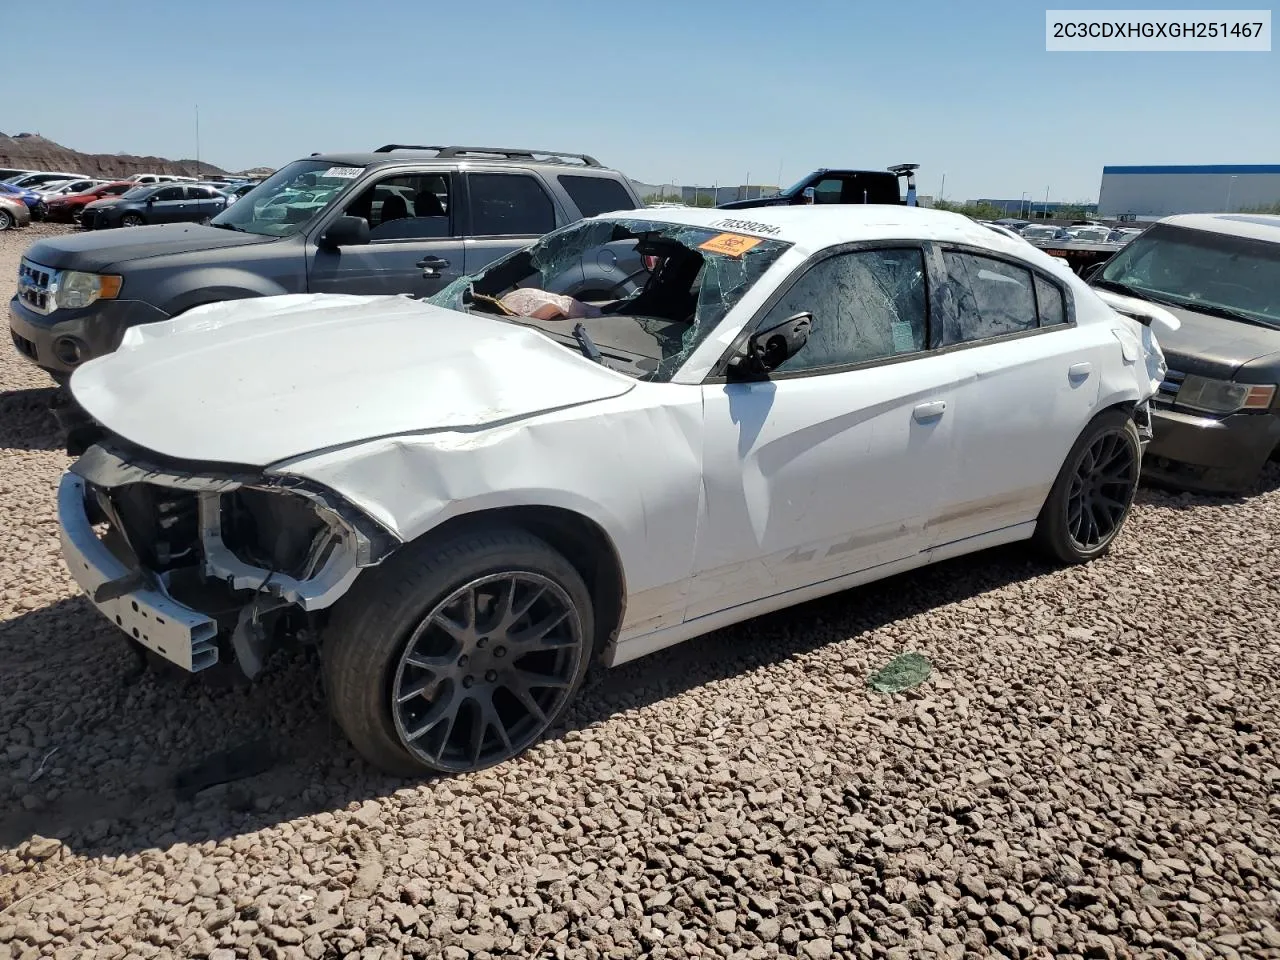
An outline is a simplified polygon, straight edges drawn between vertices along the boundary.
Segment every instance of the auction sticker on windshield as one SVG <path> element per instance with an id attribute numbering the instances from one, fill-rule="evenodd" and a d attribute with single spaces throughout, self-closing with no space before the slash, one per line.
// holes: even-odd
<path id="1" fill-rule="evenodd" d="M 327 178 L 340 178 L 353 179 L 357 177 L 363 168 L 346 166 L 332 166 L 320 176 Z"/>
<path id="2" fill-rule="evenodd" d="M 764 238 L 752 237 L 730 233 L 721 233 L 700 245 L 699 249 L 714 253 L 718 253 L 733 257 L 739 257 L 762 242 Z"/>

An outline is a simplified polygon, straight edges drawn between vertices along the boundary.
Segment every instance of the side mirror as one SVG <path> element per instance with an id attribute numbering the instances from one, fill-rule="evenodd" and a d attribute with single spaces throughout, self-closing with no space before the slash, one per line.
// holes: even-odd
<path id="1" fill-rule="evenodd" d="M 805 187 L 802 193 L 804 204 L 814 204 L 816 201 L 816 189 L 810 185 L 809 187 Z"/>
<path id="2" fill-rule="evenodd" d="M 335 219 L 318 239 L 318 244 L 324 248 L 335 249 L 344 246 L 365 245 L 370 243 L 370 228 L 367 220 L 361 217 L 345 215 Z"/>
<path id="3" fill-rule="evenodd" d="M 806 344 L 812 326 L 812 313 L 802 312 L 793 315 L 777 325 L 758 331 L 749 338 L 746 345 L 746 355 L 736 359 L 731 368 L 741 376 L 749 377 L 766 375 L 796 354 Z"/>

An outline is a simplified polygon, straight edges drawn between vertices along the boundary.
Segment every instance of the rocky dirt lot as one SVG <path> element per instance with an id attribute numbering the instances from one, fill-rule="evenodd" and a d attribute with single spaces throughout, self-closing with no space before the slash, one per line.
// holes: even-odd
<path id="1" fill-rule="evenodd" d="M 1280 642 L 1276 635 L 1280 572 L 1280 474 L 1272 473 L 1254 497 L 1230 502 L 1147 491 L 1112 555 L 1083 569 L 1051 569 L 1019 549 L 995 550 L 742 625 L 591 679 L 566 727 L 520 760 L 475 776 L 406 784 L 375 774 L 355 756 L 326 718 L 314 654 L 278 662 L 256 686 L 219 686 L 137 669 L 123 641 L 81 600 L 58 559 L 53 492 L 67 460 L 46 407 L 51 384 L 3 344 L 0 357 L 0 957 L 248 957 L 810 957 L 1280 957 Z M 934 674 L 917 690 L 887 697 L 867 690 L 866 676 L 896 655 L 913 649 L 933 659 Z M 0 293 L 7 300 L 20 250 L 51 227 L 0 235 Z M 199 790 L 223 766 L 246 777 Z"/>

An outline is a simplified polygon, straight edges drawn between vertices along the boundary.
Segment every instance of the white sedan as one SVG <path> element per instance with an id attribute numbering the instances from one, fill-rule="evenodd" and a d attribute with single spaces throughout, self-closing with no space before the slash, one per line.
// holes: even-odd
<path id="1" fill-rule="evenodd" d="M 86 363 L 70 380 L 75 400 L 93 418 L 85 452 L 60 483 L 59 512 L 65 563 L 98 608 L 143 647 L 194 672 L 224 661 L 253 676 L 278 643 L 318 636 L 332 713 L 365 758 L 392 772 L 468 771 L 521 753 L 557 721 L 595 658 L 612 666 L 750 617 L 981 548 L 1032 538 L 1061 562 L 1085 562 L 1108 550 L 1129 512 L 1149 425 L 1148 403 L 1165 371 L 1152 326 L 1178 322 L 1158 307 L 1095 291 L 1027 242 L 950 213 L 884 205 L 750 210 L 667 209 L 608 214 L 564 228 L 421 301 L 403 297 L 300 295 L 206 305 L 170 321 L 131 328 L 117 353 Z M 589 262 L 614 272 L 618 292 L 586 304 L 549 290 Z"/>

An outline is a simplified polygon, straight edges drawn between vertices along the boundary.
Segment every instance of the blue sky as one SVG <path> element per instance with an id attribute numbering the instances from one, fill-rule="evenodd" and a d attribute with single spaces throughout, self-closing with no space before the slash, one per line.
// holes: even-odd
<path id="1" fill-rule="evenodd" d="M 21 28 L 3 58 L 9 96 L 0 117 L 0 131 L 34 131 L 79 150 L 189 157 L 195 154 L 194 107 L 199 104 L 202 158 L 230 169 L 279 164 L 317 150 L 369 149 L 386 141 L 503 145 L 584 151 L 645 182 L 774 182 L 780 166 L 786 184 L 818 166 L 882 166 L 897 162 L 920 162 L 920 193 L 936 194 L 945 173 L 947 198 L 1007 197 L 1096 198 L 1103 164 L 1280 162 L 1280 131 L 1271 104 L 1280 86 L 1280 52 L 1103 54 L 1045 53 L 1044 10 L 1068 2 L 815 2 L 620 2 L 488 0 L 482 3 L 225 0 L 198 10 L 147 0 L 116 0 L 108 16 L 100 3 L 62 0 L 57 24 L 104 24 L 67 31 L 65 44 L 37 44 L 45 30 Z M 1074 4 L 1086 8 L 1162 8 L 1165 4 L 1094 2 Z M 1250 6 L 1197 1 L 1185 5 L 1205 9 Z"/>

